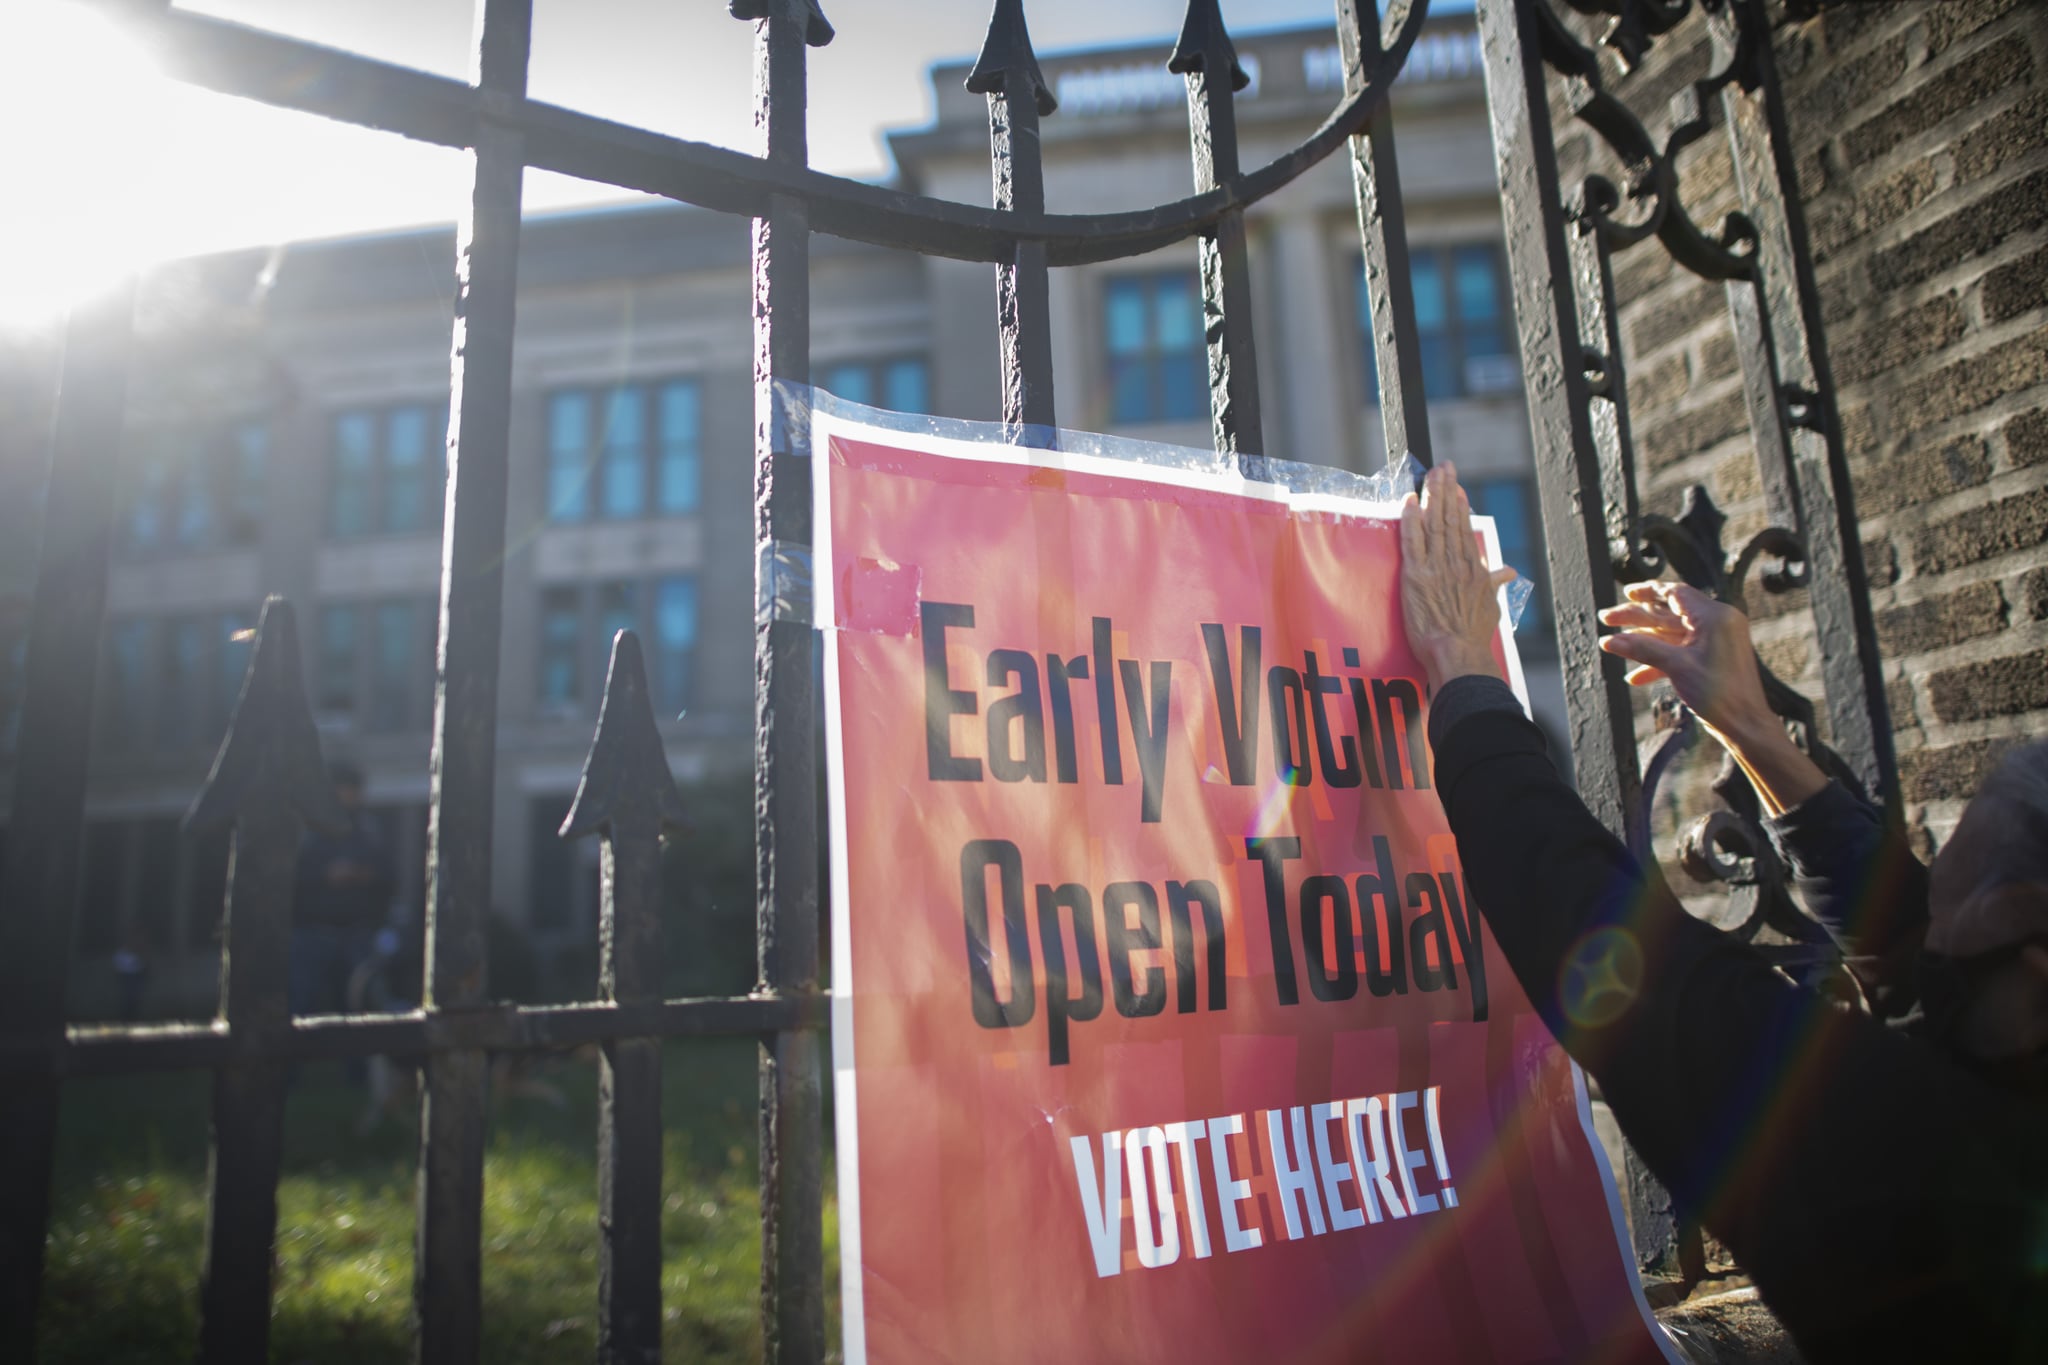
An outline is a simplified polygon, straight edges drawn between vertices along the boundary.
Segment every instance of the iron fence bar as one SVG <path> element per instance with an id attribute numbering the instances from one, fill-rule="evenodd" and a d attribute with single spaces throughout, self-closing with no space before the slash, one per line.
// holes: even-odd
<path id="1" fill-rule="evenodd" d="M 426 873 L 424 1005 L 429 1012 L 471 1009 L 485 1000 L 485 933 L 489 914 L 504 547 L 523 147 L 518 131 L 487 122 L 476 131 L 471 189 L 457 228 L 457 290 L 451 350 L 451 401 Z M 414 1283 L 418 1359 L 437 1365 L 467 1365 L 480 1357 L 485 1051 L 457 1048 L 427 1058 L 421 1102 L 417 1242 Z M 524 98 L 530 44 L 532 0 L 479 0 L 473 71 L 481 100 L 507 104 Z"/>
<path id="2" fill-rule="evenodd" d="M 622 630 L 615 639 L 596 733 L 561 833 L 565 838 L 602 834 L 599 994 L 604 1001 L 642 1005 L 660 1001 L 663 968 L 661 835 L 681 820 L 682 808 L 654 717 L 638 637 Z M 599 1079 L 599 1279 L 598 1358 L 601 1365 L 657 1365 L 660 1360 L 662 1247 L 661 1040 L 657 1037 L 625 1037 L 604 1042 Z"/>
<path id="3" fill-rule="evenodd" d="M 780 619 L 773 609 L 755 613 L 755 822 L 757 955 L 761 990 L 810 998 L 816 992 L 820 953 L 816 659 L 816 635 L 809 620 Z M 824 1356 L 822 1205 L 822 1083 L 820 1043 L 812 1031 L 779 1031 L 762 1037 L 759 1079 L 759 1120 L 762 1250 L 760 1295 L 765 1360 L 772 1365 L 816 1365 Z M 777 577 L 808 561 L 812 543 L 810 454 L 805 424 L 779 421 L 774 380 L 809 381 L 809 204 L 797 195 L 773 195 L 752 225 L 755 408 L 754 487 L 757 603 L 773 604 L 785 595 Z M 754 107 L 761 165 L 781 169 L 807 166 L 807 48 L 829 42 L 833 32 L 813 0 L 733 0 L 731 14 L 755 22 Z"/>
<path id="4" fill-rule="evenodd" d="M 1750 79 L 1724 85 L 1721 96 L 1739 194 L 1756 232 L 1755 258 L 1761 316 L 1766 322 L 1787 423 L 1800 515 L 1794 527 L 1806 544 L 1811 605 L 1817 627 L 1830 726 L 1829 743 L 1896 820 L 1900 810 L 1895 749 L 1853 494 L 1841 433 L 1793 150 L 1764 7 L 1758 0 L 1736 0 L 1724 10 L 1707 7 L 1707 19 L 1723 42 L 1749 40 Z"/>
<path id="5" fill-rule="evenodd" d="M 1778 382 L 1778 365 L 1760 278 L 1729 280 L 1725 285 L 1733 337 L 1741 369 L 1745 403 L 1768 521 L 1773 525 L 1796 529 L 1803 519 L 1783 390 Z"/>
<path id="6" fill-rule="evenodd" d="M 1601 679 L 1601 685 L 1568 687 L 1566 697 L 1578 789 L 1595 815 L 1640 858 L 1649 858 L 1628 686 L 1598 647 L 1597 611 L 1616 600 L 1604 525 L 1579 511 L 1600 504 L 1603 490 L 1588 412 L 1590 394 L 1572 289 L 1572 273 L 1535 7 L 1517 0 L 1478 0 L 1477 11 L 1532 439 L 1551 572 L 1561 673 L 1566 678 Z"/>
<path id="7" fill-rule="evenodd" d="M 1377 397 L 1389 461 L 1405 451 L 1426 468 L 1433 463 L 1403 204 L 1391 121 L 1384 107 L 1348 143 L 1372 327 L 1372 344 L 1379 390 Z M 1337 24 L 1348 96 L 1357 99 L 1370 90 L 1369 80 L 1386 78 L 1383 64 L 1368 72 L 1368 58 L 1383 54 L 1381 23 L 1376 0 L 1337 0 Z"/>
<path id="8" fill-rule="evenodd" d="M 1213 443 L 1220 454 L 1247 456 L 1251 474 L 1263 474 L 1263 445 L 1248 254 L 1243 209 L 1231 208 L 1198 237 L 1203 296 Z M 1247 87 L 1250 79 L 1238 61 L 1215 0 L 1190 0 L 1181 35 L 1170 57 L 1168 70 L 1186 76 L 1195 190 L 1209 191 L 1239 175 L 1240 152 L 1233 93 Z"/>
<path id="9" fill-rule="evenodd" d="M 1608 542 L 1609 563 L 1627 579 L 1639 575 L 1636 541 L 1640 513 L 1634 470 L 1635 451 L 1626 394 L 1626 374 L 1612 274 L 1610 247 L 1595 223 L 1583 217 L 1572 225 L 1568 237 L 1580 334 L 1587 347 L 1585 367 L 1589 376 L 1589 428 L 1598 454 L 1601 520 Z"/>
<path id="10" fill-rule="evenodd" d="M 334 831 L 348 822 L 328 783 L 300 675 L 299 646 L 290 606 L 274 597 L 263 608 L 242 690 L 216 761 L 185 822 L 188 832 L 233 826 L 225 905 L 220 1017 L 230 1035 L 269 1040 L 289 1031 L 291 1019 L 287 989 L 294 880 L 301 836 L 307 821 Z M 273 1055 L 240 1057 L 215 1072 L 208 1176 L 209 1198 L 201 1285 L 198 1358 L 200 1362 L 261 1361 L 268 1356 L 277 1193 L 283 1147 L 284 1065 Z"/>
<path id="11" fill-rule="evenodd" d="M 0 1039 L 0 1071 L 14 1095 L 40 1077 L 69 1078 L 225 1067 L 248 1057 L 304 1062 L 385 1055 L 420 1058 L 444 1051 L 534 1052 L 567 1050 L 623 1037 L 734 1037 L 826 1027 L 827 995 L 808 998 L 756 996 L 672 1000 L 639 1005 L 592 1003 L 538 1006 L 494 1005 L 457 1013 L 424 1012 L 300 1017 L 283 1036 L 264 1040 L 231 1033 L 219 1022 L 118 1027 L 72 1026 L 61 1040 Z"/>
<path id="12" fill-rule="evenodd" d="M 1057 110 L 1057 102 L 1043 78 L 1032 48 L 1021 0 L 996 0 L 982 51 L 965 84 L 968 91 L 988 96 L 995 209 L 1000 213 L 1043 216 L 1045 205 L 1039 120 Z M 1045 243 L 1018 237 L 996 264 L 1001 408 L 1009 441 L 1035 444 L 1047 440 L 1056 424 L 1053 384 L 1048 255 Z"/>
<path id="13" fill-rule="evenodd" d="M 1317 130 L 1293 149 L 1209 192 L 1141 210 L 1089 215 L 1008 212 L 943 201 L 632 127 L 530 99 L 483 99 L 472 85 L 178 9 L 136 19 L 115 0 L 91 0 L 128 18 L 130 29 L 151 43 L 172 75 L 204 88 L 452 148 L 471 148 L 487 123 L 522 133 L 527 165 L 724 212 L 755 217 L 765 215 L 771 195 L 791 195 L 808 202 L 812 231 L 925 255 L 992 263 L 1010 260 L 1017 241 L 1042 242 L 1051 267 L 1086 264 L 1138 255 L 1185 239 L 1214 224 L 1227 211 L 1252 204 L 1299 178 L 1359 130 L 1385 100 L 1420 27 L 1420 6 L 1385 51 L 1361 95 L 1334 110 Z"/>
<path id="14" fill-rule="evenodd" d="M 125 281 L 76 311 L 67 324 L 41 521 L 42 533 L 26 648 L 18 751 L 6 858 L 0 861 L 0 1035 L 27 1049 L 49 1049 L 64 1037 L 65 984 L 77 901 L 88 754 L 133 329 L 134 287 Z M 35 1359 L 35 1315 L 40 1293 L 59 1102 L 55 1077 L 35 1077 L 9 1094 L 6 1120 L 0 1123 L 0 1357 L 27 1362 Z"/>

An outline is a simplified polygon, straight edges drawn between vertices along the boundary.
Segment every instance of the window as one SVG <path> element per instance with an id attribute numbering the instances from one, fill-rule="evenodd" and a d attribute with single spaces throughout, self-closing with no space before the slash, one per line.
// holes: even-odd
<path id="1" fill-rule="evenodd" d="M 1511 391 L 1519 387 L 1520 379 L 1505 294 L 1506 272 L 1496 245 L 1481 242 L 1444 248 L 1416 248 L 1411 255 L 1410 270 L 1425 395 L 1435 401 Z M 1372 334 L 1370 299 L 1361 261 L 1357 278 L 1357 309 L 1369 401 L 1377 404 L 1379 388 Z"/>
<path id="2" fill-rule="evenodd" d="M 346 539 L 374 535 L 417 535 L 437 530 L 441 523 L 446 474 L 445 439 L 447 428 L 447 406 L 421 403 L 373 410 L 346 410 L 333 416 L 329 465 L 328 528 L 331 538 Z"/>
<path id="3" fill-rule="evenodd" d="M 260 536 L 267 460 L 268 429 L 261 421 L 250 420 L 211 425 L 170 427 L 144 433 L 135 439 L 123 518 L 125 549 L 131 554 L 203 550 L 251 544 Z"/>
<path id="4" fill-rule="evenodd" d="M 581 592 L 575 588 L 550 588 L 543 593 L 540 629 L 538 699 L 544 708 L 569 707 L 579 700 L 580 680 Z"/>
<path id="5" fill-rule="evenodd" d="M 657 384 L 627 384 L 604 390 L 562 390 L 550 396 L 548 422 L 548 518 L 556 522 L 581 522 L 593 516 L 614 520 L 690 513 L 698 508 L 700 489 L 701 394 L 695 380 L 675 380 Z"/>
<path id="6" fill-rule="evenodd" d="M 693 578 L 677 576 L 657 580 L 655 595 L 651 689 L 658 716 L 680 717 L 688 704 L 692 658 L 697 631 L 697 607 L 696 584 Z"/>
<path id="7" fill-rule="evenodd" d="M 1120 423 L 1193 420 L 1207 413 L 1206 358 L 1199 280 L 1193 270 L 1164 273 L 1110 278 L 1105 290 L 1105 333 L 1109 358 L 1111 422 Z"/>
<path id="8" fill-rule="evenodd" d="M 930 410 L 928 365 L 922 358 L 901 358 L 877 362 L 842 362 L 825 367 L 818 386 L 840 398 L 856 403 L 902 413 L 924 414 Z"/>
<path id="9" fill-rule="evenodd" d="M 371 728 L 383 731 L 399 731 L 424 727 L 424 714 L 421 663 L 422 630 L 420 604 L 410 600 L 378 603 L 372 610 L 372 646 L 368 720 Z"/>
<path id="10" fill-rule="evenodd" d="M 149 620 L 131 619 L 109 623 L 107 638 L 107 663 L 101 683 L 100 721 L 105 744 L 112 749 L 132 749 L 149 742 L 150 701 L 155 684 L 154 627 Z"/>
<path id="11" fill-rule="evenodd" d="M 317 711 L 351 715 L 356 709 L 358 693 L 357 674 L 359 621 L 360 609 L 354 604 L 329 605 L 321 611 L 315 703 Z"/>
<path id="12" fill-rule="evenodd" d="M 614 640 L 620 630 L 633 630 L 641 636 L 648 683 L 658 717 L 677 718 L 687 706 L 698 625 L 698 604 L 695 578 L 680 574 L 647 581 L 618 580 L 586 585 L 552 587 L 542 593 L 538 647 L 537 701 L 543 710 L 586 712 L 601 698 Z"/>
<path id="13" fill-rule="evenodd" d="M 1516 632 L 1524 655 L 1547 656 L 1554 650 L 1547 576 L 1547 564 L 1540 517 L 1531 482 L 1525 477 L 1471 479 L 1466 487 L 1474 513 L 1494 517 L 1503 563 L 1519 570 L 1536 588 L 1525 610 L 1522 627 Z"/>

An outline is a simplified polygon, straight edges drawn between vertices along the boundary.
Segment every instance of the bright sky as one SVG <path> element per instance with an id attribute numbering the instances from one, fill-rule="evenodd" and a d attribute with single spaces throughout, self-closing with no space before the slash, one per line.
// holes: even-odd
<path id="1" fill-rule="evenodd" d="M 42 321 L 126 265 L 222 249 L 452 220 L 464 191 L 461 154 L 179 86 L 156 77 L 139 53 L 110 52 L 105 25 L 62 0 L 7 0 L 0 8 L 0 246 L 0 325 Z M 536 0 L 530 93 L 536 98 L 678 136 L 751 150 L 751 26 L 729 18 L 724 0 Z M 810 55 L 811 158 L 822 169 L 868 178 L 887 173 L 883 130 L 926 124 L 932 116 L 931 63 L 974 55 L 986 31 L 989 0 L 824 0 L 839 36 Z M 461 79 L 466 75 L 473 8 L 469 0 L 191 0 L 181 6 Z M 1184 14 L 1184 0 L 1028 0 L 1034 41 L 1042 51 L 1157 39 L 1163 59 Z M 1332 0 L 1222 0 L 1225 21 L 1237 31 L 1331 20 Z M 527 173 L 528 210 L 619 201 L 621 191 L 548 173 Z"/>

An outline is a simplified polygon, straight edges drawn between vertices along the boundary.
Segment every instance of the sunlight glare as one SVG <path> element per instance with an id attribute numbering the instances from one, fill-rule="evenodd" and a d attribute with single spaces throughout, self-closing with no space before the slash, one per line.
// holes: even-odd
<path id="1" fill-rule="evenodd" d="M 150 201 L 162 188 L 151 173 L 164 139 L 167 83 L 133 41 L 107 20 L 74 4 L 47 1 L 0 6 L 0 191 L 10 208 L 0 219 L 0 326 L 12 330 L 44 326 L 151 258 Z"/>

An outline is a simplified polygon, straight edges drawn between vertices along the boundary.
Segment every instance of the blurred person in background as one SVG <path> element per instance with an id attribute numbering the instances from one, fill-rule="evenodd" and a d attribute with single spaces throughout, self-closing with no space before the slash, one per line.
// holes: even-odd
<path id="1" fill-rule="evenodd" d="M 377 933 L 385 924 L 395 885 L 394 863 L 388 850 L 369 828 L 363 804 L 363 776 L 352 764 L 330 764 L 330 780 L 347 817 L 347 827 L 336 835 L 309 831 L 301 843 L 296 872 L 289 987 L 293 1014 L 342 1013 L 347 1007 L 350 981 L 358 966 L 371 956 Z"/>

